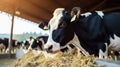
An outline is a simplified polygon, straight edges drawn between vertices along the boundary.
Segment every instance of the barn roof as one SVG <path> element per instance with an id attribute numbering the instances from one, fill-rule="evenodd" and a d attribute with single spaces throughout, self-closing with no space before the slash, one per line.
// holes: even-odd
<path id="1" fill-rule="evenodd" d="M 53 11 L 57 8 L 59 7 L 63 7 L 70 11 L 73 7 L 77 6 L 81 7 L 83 13 L 84 12 L 85 12 L 97 10 L 113 9 L 117 8 L 120 9 L 120 0 L 0 0 L 0 11 L 3 11 L 8 13 L 11 14 L 14 12 L 16 16 L 32 21 L 36 23 L 40 23 L 40 21 L 44 21 L 48 22 L 49 20 L 52 16 Z"/>

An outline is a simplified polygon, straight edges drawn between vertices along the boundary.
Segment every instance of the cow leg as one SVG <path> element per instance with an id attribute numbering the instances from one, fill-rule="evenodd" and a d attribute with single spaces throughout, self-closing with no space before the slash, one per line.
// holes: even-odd
<path id="1" fill-rule="evenodd" d="M 0 53 L 4 52 L 3 51 L 3 48 L 0 47 Z"/>
<path id="2" fill-rule="evenodd" d="M 1 49 L 0 47 L 0 53 L 4 52 L 3 51 L 2 47 Z"/>
<path id="3" fill-rule="evenodd" d="M 3 48 L 1 49 L 2 53 L 5 53 L 5 48 Z"/>
<path id="4" fill-rule="evenodd" d="M 3 52 L 8 53 L 9 52 L 9 48 L 5 48 L 5 51 Z"/>
<path id="5" fill-rule="evenodd" d="M 5 45 L 4 44 L 0 44 L 0 49 L 1 53 L 4 53 L 5 47 Z"/>
<path id="6" fill-rule="evenodd" d="M 5 45 L 2 49 L 2 53 L 5 53 L 6 48 Z"/>
<path id="7" fill-rule="evenodd" d="M 99 44 L 99 48 L 100 46 L 99 51 L 99 59 L 107 58 L 108 54 L 108 48 L 107 43 L 103 44 Z"/>
<path id="8" fill-rule="evenodd" d="M 13 46 L 12 49 L 11 53 L 14 53 L 15 52 L 15 48 Z"/>

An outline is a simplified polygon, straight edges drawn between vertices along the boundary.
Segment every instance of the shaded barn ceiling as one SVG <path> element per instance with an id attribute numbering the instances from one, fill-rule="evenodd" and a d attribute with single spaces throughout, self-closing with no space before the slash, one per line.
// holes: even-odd
<path id="1" fill-rule="evenodd" d="M 6 12 L 10 14 L 14 14 L 15 12 L 15 15 L 28 20 L 32 21 L 36 23 L 40 23 L 40 21 L 44 21 L 48 22 L 52 16 L 53 11 L 57 8 L 58 8 L 62 7 L 67 9 L 69 12 L 73 7 L 77 6 L 81 7 L 82 11 L 82 13 L 90 11 L 99 10 L 109 10 L 120 9 L 120 0 L 0 0 L 0 11 L 2 11 Z"/>

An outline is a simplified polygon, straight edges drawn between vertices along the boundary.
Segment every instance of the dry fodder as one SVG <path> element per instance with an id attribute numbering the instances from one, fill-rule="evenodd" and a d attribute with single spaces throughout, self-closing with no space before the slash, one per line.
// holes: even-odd
<path id="1" fill-rule="evenodd" d="M 28 52 L 20 58 L 18 59 L 17 60 L 14 66 L 15 67 L 21 67 L 22 65 L 22 67 L 26 65 L 26 64 L 30 64 L 28 63 L 34 60 L 30 59 L 34 57 L 34 54 L 30 51 Z"/>
<path id="2" fill-rule="evenodd" d="M 94 60 L 98 58 L 93 56 L 86 57 L 82 55 L 78 56 L 77 54 L 73 54 L 75 55 L 68 53 L 64 53 L 64 54 L 60 52 L 58 53 L 57 53 L 56 57 L 52 58 L 48 57 L 49 58 L 45 58 L 44 53 L 41 52 L 40 54 L 36 55 L 34 55 L 32 51 L 29 51 L 29 52 L 24 55 L 24 56 L 17 60 L 14 66 L 15 67 L 100 67 L 102 66 L 98 66 L 94 64 Z M 104 59 L 111 60 L 115 60 L 115 58 L 114 58 L 110 56 L 107 58 Z"/>
<path id="3" fill-rule="evenodd" d="M 66 54 L 60 53 L 59 53 L 55 56 L 57 57 L 52 58 L 48 57 L 50 58 L 45 58 L 44 54 L 42 53 L 38 54 L 40 55 L 35 55 L 31 52 L 29 50 L 29 52 L 19 59 L 17 60 L 14 66 L 15 67 L 101 67 L 99 66 L 98 66 L 93 63 L 95 58 L 95 57 L 92 56 L 88 57 L 82 56 L 84 55 L 79 56 L 71 54 L 65 53 Z"/>

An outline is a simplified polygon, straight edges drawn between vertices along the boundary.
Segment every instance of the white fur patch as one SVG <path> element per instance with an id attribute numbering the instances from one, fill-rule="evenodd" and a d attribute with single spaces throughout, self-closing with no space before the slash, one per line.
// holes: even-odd
<path id="1" fill-rule="evenodd" d="M 64 8 L 58 8 L 54 11 L 53 16 L 49 22 L 50 27 L 50 31 L 52 31 L 58 28 L 58 26 L 60 22 L 61 17 L 63 16 L 62 12 L 64 11 Z"/>
<path id="2" fill-rule="evenodd" d="M 81 14 L 81 16 L 83 16 L 87 17 L 93 13 L 88 12 L 86 13 Z"/>
<path id="3" fill-rule="evenodd" d="M 106 49 L 104 53 L 100 48 L 99 53 L 99 59 L 103 59 L 105 56 L 105 59 L 108 55 L 108 50 L 107 43 L 105 43 L 106 47 Z"/>
<path id="4" fill-rule="evenodd" d="M 104 14 L 102 11 L 96 11 L 97 14 L 102 18 L 103 18 Z"/>
<path id="5" fill-rule="evenodd" d="M 63 10 L 65 10 L 65 8 L 58 8 L 54 10 L 53 15 L 56 16 L 57 16 L 61 13 L 62 13 Z"/>
<path id="6" fill-rule="evenodd" d="M 28 50 L 29 50 L 33 49 L 31 47 L 34 40 L 35 39 L 30 39 L 32 40 L 28 39 L 29 44 L 30 44 L 28 48 Z"/>
<path id="7" fill-rule="evenodd" d="M 110 42 L 109 49 L 115 50 L 116 51 L 120 51 L 120 37 L 118 37 L 118 36 L 114 34 L 114 39 L 112 38 L 110 38 Z"/>

